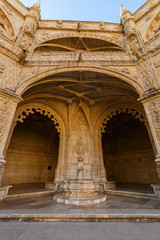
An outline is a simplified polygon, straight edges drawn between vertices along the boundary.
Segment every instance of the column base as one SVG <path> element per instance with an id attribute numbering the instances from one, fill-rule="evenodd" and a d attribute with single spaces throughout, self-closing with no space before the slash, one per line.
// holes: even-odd
<path id="1" fill-rule="evenodd" d="M 104 190 L 112 189 L 116 188 L 116 182 L 114 181 L 106 181 L 108 182 L 104 183 Z"/>
<path id="2" fill-rule="evenodd" d="M 160 184 L 153 184 L 151 185 L 154 191 L 155 196 L 159 198 L 160 198 Z"/>
<path id="3" fill-rule="evenodd" d="M 7 196 L 8 194 L 9 188 L 13 187 L 10 185 L 7 186 L 3 185 L 5 186 L 1 185 L 0 188 L 0 201 L 4 200 Z"/>
<path id="4" fill-rule="evenodd" d="M 68 181 L 65 181 L 64 184 L 63 188 L 64 192 L 63 193 L 59 193 L 54 196 L 54 200 L 59 203 L 74 205 L 79 206 L 92 205 L 100 203 L 106 201 L 106 195 L 103 194 L 98 192 L 99 186 L 98 182 L 96 182 L 92 180 L 72 180 Z"/>

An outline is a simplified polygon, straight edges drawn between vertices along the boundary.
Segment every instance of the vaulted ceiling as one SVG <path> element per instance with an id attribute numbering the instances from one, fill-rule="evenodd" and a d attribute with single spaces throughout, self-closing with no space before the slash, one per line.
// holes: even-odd
<path id="1" fill-rule="evenodd" d="M 98 39 L 87 38 L 75 37 L 70 37 L 66 38 L 60 38 L 45 42 L 45 43 L 39 45 L 35 50 L 38 51 L 50 51 L 48 52 L 57 51 L 80 51 L 78 50 L 85 51 L 123 51 L 123 49 L 119 46 L 110 42 Z"/>

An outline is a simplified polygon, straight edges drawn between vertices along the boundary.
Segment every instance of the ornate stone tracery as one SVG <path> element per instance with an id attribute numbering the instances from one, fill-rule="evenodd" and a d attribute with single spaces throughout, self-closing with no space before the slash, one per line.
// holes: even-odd
<path id="1" fill-rule="evenodd" d="M 25 108 L 21 113 L 21 114 L 18 115 L 15 120 L 17 122 L 21 122 L 22 124 L 27 117 L 28 116 L 30 115 L 28 114 L 35 114 L 33 113 L 37 112 L 43 115 L 48 117 L 49 118 L 54 122 L 55 128 L 56 128 L 58 133 L 60 133 L 60 127 L 58 121 L 53 115 L 53 114 L 49 112 L 50 111 L 44 109 L 40 107 L 27 107 L 29 108 Z"/>
<path id="2" fill-rule="evenodd" d="M 102 124 L 101 131 L 101 133 L 104 133 L 105 132 L 105 128 L 107 123 L 112 117 L 118 115 L 116 114 L 125 113 L 130 114 L 141 121 L 143 123 L 145 123 L 145 119 L 142 114 L 137 111 L 136 110 L 131 108 L 132 109 L 126 108 L 121 108 L 117 110 L 115 110 L 108 115 L 104 120 Z"/>

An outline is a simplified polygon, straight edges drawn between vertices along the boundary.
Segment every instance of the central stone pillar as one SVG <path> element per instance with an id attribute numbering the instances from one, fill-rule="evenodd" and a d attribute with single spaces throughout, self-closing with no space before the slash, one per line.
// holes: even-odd
<path id="1" fill-rule="evenodd" d="M 72 127 L 70 133 L 66 138 L 66 147 L 64 148 L 65 152 L 65 178 L 62 185 L 63 192 L 58 193 L 54 196 L 54 200 L 60 203 L 68 204 L 81 205 L 89 205 L 99 203 L 105 201 L 107 196 L 102 193 L 99 193 L 100 181 L 100 168 L 101 164 L 97 158 L 99 149 L 98 146 L 96 149 L 94 142 L 97 137 L 92 134 L 88 126 L 86 126 L 81 120 Z M 104 173 L 103 176 L 104 179 Z"/>

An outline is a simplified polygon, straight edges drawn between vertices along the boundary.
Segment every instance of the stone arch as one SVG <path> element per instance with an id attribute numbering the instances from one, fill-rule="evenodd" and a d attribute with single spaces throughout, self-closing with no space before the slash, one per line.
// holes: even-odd
<path id="1" fill-rule="evenodd" d="M 12 127 L 10 134 L 10 138 L 8 141 L 6 152 L 6 167 L 3 179 L 4 183 L 10 184 L 29 183 L 29 181 L 33 182 L 39 183 L 52 180 L 53 182 L 55 175 L 56 167 L 58 163 L 58 159 L 60 138 L 61 134 L 64 134 L 65 128 L 63 121 L 56 111 L 51 106 L 47 106 L 43 104 L 39 103 L 26 103 L 18 108 L 13 122 Z M 22 167 L 22 164 L 24 160 L 24 166 L 29 170 L 25 171 L 21 170 L 24 174 L 23 178 L 21 173 L 17 173 L 16 177 L 13 179 L 12 173 L 11 169 L 14 163 L 18 168 Z M 31 179 L 28 180 L 29 174 L 28 172 L 30 171 L 33 166 L 36 173 L 32 173 Z M 13 168 L 13 173 L 17 172 L 15 166 Z M 33 164 L 32 163 L 32 159 L 34 159 Z M 13 155 L 11 154 L 13 149 Z"/>
<path id="2" fill-rule="evenodd" d="M 66 37 L 53 39 L 49 41 L 44 41 L 46 42 L 42 43 L 35 48 L 34 51 L 39 50 L 41 49 L 39 48 L 43 48 L 44 51 L 48 51 L 48 48 L 51 48 L 53 52 L 54 51 L 75 51 L 79 50 L 86 51 L 112 51 L 110 50 L 124 51 L 124 48 L 123 48 L 116 44 L 111 42 L 112 41 L 105 41 L 99 38 L 87 37 L 89 38 L 83 37 L 67 37 L 69 36 Z M 93 43 L 94 41 L 94 45 Z"/>
<path id="3" fill-rule="evenodd" d="M 152 140 L 148 130 L 147 121 L 144 113 L 137 108 L 131 107 L 121 107 L 116 109 L 118 110 L 108 111 L 107 116 L 102 123 L 100 131 L 102 135 L 102 139 L 103 157 L 108 179 L 108 181 L 114 181 L 126 183 L 133 183 L 150 184 L 153 182 L 157 182 L 158 178 L 154 161 L 155 154 L 154 151 L 154 147 L 152 144 Z"/>
<path id="4" fill-rule="evenodd" d="M 21 122 L 21 123 L 26 119 L 29 114 L 33 114 L 36 112 L 38 112 L 43 115 L 48 117 L 48 118 L 52 120 L 58 133 L 63 134 L 66 130 L 65 124 L 65 120 L 61 113 L 54 109 L 52 105 L 52 107 L 41 103 L 27 103 L 19 107 L 16 113 L 14 120 L 14 124 L 18 123 L 16 122 Z"/>
<path id="5" fill-rule="evenodd" d="M 102 133 L 104 129 L 103 127 L 107 122 L 110 119 L 114 116 L 119 112 L 126 112 L 130 113 L 138 118 L 140 118 L 143 123 L 147 125 L 147 120 L 143 107 L 134 102 L 124 103 L 125 102 L 121 103 L 115 102 L 113 106 L 113 102 L 109 103 L 106 108 L 101 111 L 95 120 L 93 126 L 91 126 L 95 129 L 97 129 L 98 133 Z"/>
<path id="6" fill-rule="evenodd" d="M 55 32 L 53 35 L 49 34 L 45 31 L 42 34 L 41 32 L 42 36 L 35 47 L 36 48 L 41 44 L 42 44 L 49 41 L 62 38 L 79 37 L 84 38 L 82 37 L 88 38 L 99 39 L 113 43 L 117 45 L 122 48 L 124 48 L 124 44 L 123 41 L 119 40 L 119 38 L 115 38 L 115 40 L 114 38 L 109 35 L 105 35 L 107 36 L 101 34 L 97 35 L 99 34 L 89 33 L 85 33 L 81 34 L 81 37 L 79 33 L 80 32 L 68 33 L 63 33 L 55 35 Z M 113 38 L 114 40 L 113 42 Z"/>
<path id="7" fill-rule="evenodd" d="M 142 114 L 142 113 L 139 112 L 133 108 L 127 108 L 123 107 L 122 109 L 122 107 L 118 109 L 111 112 L 107 116 L 104 120 L 102 124 L 101 131 L 101 133 L 104 133 L 105 132 L 105 128 L 107 123 L 112 117 L 118 115 L 116 114 L 125 113 L 130 114 L 136 118 L 137 118 L 143 123 L 145 123 L 145 119 Z"/>
<path id="8" fill-rule="evenodd" d="M 131 85 L 135 90 L 138 94 L 139 96 L 143 94 L 144 90 L 145 90 L 142 84 L 132 77 L 131 77 L 119 70 L 118 72 L 116 69 L 110 68 L 95 67 L 81 66 L 76 66 L 78 67 L 72 66 L 74 67 L 67 67 L 52 69 L 48 69 L 36 75 L 31 77 L 20 83 L 19 84 L 16 90 L 16 94 L 18 95 L 22 95 L 32 84 L 39 81 L 39 80 L 54 74 L 65 72 L 78 71 L 85 71 L 96 72 L 106 74 L 111 76 L 116 77 Z"/>

